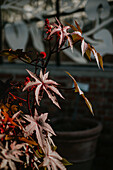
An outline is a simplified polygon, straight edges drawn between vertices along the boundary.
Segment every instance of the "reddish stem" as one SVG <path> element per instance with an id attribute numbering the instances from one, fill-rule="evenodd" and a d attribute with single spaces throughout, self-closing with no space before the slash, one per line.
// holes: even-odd
<path id="1" fill-rule="evenodd" d="M 32 112 L 30 106 L 30 91 L 28 89 L 27 94 L 27 99 L 28 109 L 32 117 Z"/>
<path id="2" fill-rule="evenodd" d="M 17 98 L 26 102 L 28 101 L 24 99 L 14 95 L 10 92 L 9 93 L 12 97 L 16 99 Z"/>

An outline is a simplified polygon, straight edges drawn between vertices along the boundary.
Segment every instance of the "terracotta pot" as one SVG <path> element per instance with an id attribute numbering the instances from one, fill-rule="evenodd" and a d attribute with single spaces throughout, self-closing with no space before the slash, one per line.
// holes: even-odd
<path id="1" fill-rule="evenodd" d="M 62 123 L 60 129 L 63 130 L 64 125 L 68 131 L 56 131 L 57 137 L 54 138 L 55 143 L 58 147 L 58 151 L 61 156 L 65 158 L 69 161 L 74 164 L 69 168 L 68 169 L 82 170 L 83 169 L 90 170 L 92 165 L 92 162 L 95 156 L 96 150 L 97 141 L 99 136 L 102 129 L 102 127 L 101 123 L 95 120 L 83 119 L 81 120 L 79 119 L 75 121 L 72 121 L 68 119 L 64 119 L 60 120 L 59 119 L 54 121 L 54 128 L 59 125 L 60 126 L 61 121 Z M 71 126 L 69 125 L 69 121 L 72 126 L 72 131 L 70 130 Z M 79 128 L 76 128 L 76 124 L 77 126 Z M 74 132 L 74 128 L 75 126 L 75 130 Z M 76 130 L 77 129 L 79 130 Z"/>

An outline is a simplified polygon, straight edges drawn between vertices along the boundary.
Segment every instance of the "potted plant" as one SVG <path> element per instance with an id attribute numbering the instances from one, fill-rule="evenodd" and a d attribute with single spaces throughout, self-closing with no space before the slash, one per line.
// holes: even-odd
<path id="1" fill-rule="evenodd" d="M 0 53 L 1 56 L 8 56 L 9 61 L 16 59 L 18 59 L 25 63 L 34 66 L 34 72 L 27 69 L 27 76 L 24 83 L 16 81 L 10 80 L 6 81 L 5 83 L 1 81 L 1 87 L 3 92 L 0 97 L 0 140 L 1 138 L 0 147 L 0 169 L 7 169 L 9 168 L 13 170 L 18 169 L 42 169 L 47 170 L 54 169 L 52 170 L 59 169 L 64 170 L 66 169 L 65 165 L 70 165 L 70 163 L 59 155 L 56 150 L 56 147 L 52 139 L 52 136 L 56 136 L 56 134 L 52 128 L 49 123 L 48 116 L 47 112 L 43 113 L 39 111 L 39 107 L 42 107 L 41 102 L 45 93 L 56 107 L 61 108 L 57 100 L 56 95 L 64 99 L 64 97 L 59 90 L 59 84 L 55 81 L 49 78 L 49 72 L 47 72 L 47 67 L 51 58 L 53 54 L 69 48 L 73 51 L 73 45 L 80 41 L 81 41 L 81 45 L 82 55 L 86 54 L 90 58 L 91 52 L 95 56 L 98 66 L 103 69 L 103 63 L 101 55 L 89 44 L 86 43 L 82 35 L 82 32 L 77 22 L 75 20 L 75 26 L 68 24 L 68 26 L 64 26 L 56 17 L 56 23 L 50 24 L 48 19 L 45 20 L 45 27 L 47 36 L 45 40 L 49 43 L 49 52 L 48 56 L 43 52 L 37 53 L 35 58 L 30 57 L 31 52 L 23 52 L 22 49 L 12 50 L 13 49 L 6 50 L 2 50 Z M 74 83 L 74 87 L 71 89 L 73 90 L 81 95 L 85 101 L 92 114 L 94 114 L 91 104 L 85 96 L 72 75 L 68 72 L 66 72 L 72 79 Z M 54 36 L 56 41 L 52 47 Z M 64 45 L 68 40 L 68 44 L 65 48 Z M 70 28 L 73 31 L 69 32 Z"/>

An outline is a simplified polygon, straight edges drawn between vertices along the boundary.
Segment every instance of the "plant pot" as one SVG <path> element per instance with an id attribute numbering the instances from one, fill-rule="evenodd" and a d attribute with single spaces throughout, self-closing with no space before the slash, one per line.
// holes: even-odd
<path id="1" fill-rule="evenodd" d="M 57 135 L 54 139 L 56 146 L 58 146 L 58 151 L 61 156 L 65 158 L 70 162 L 74 164 L 73 165 L 69 167 L 68 168 L 68 169 L 73 170 L 90 170 L 93 162 L 94 157 L 95 157 L 97 141 L 99 136 L 102 129 L 102 127 L 101 123 L 95 120 L 83 119 L 82 120 L 80 119 L 73 121 L 69 120 L 69 118 L 65 119 L 60 119 L 54 120 L 53 127 L 55 130 Z"/>

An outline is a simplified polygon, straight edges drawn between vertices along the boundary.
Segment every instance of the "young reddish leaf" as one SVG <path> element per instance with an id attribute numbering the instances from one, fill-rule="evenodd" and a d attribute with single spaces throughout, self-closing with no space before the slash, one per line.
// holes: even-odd
<path id="1" fill-rule="evenodd" d="M 76 81 L 72 75 L 68 72 L 65 72 L 72 78 L 73 82 L 74 80 L 75 92 L 77 92 L 84 98 L 85 102 L 87 105 L 91 113 L 94 115 L 91 103 L 89 101 L 85 96 L 81 89 L 79 87 Z"/>
<path id="2" fill-rule="evenodd" d="M 88 47 L 88 44 L 83 40 L 85 39 L 82 39 L 81 48 L 82 52 L 82 56 L 84 56 L 84 54 L 86 51 Z"/>
<path id="3" fill-rule="evenodd" d="M 9 117 L 8 113 L 4 111 L 2 111 L 0 112 L 4 115 L 5 119 L 5 122 L 9 122 L 15 126 L 19 126 L 13 121 L 13 119 Z"/>
<path id="4" fill-rule="evenodd" d="M 80 35 L 76 34 L 72 34 L 72 38 L 74 43 L 82 39 Z"/>
<path id="5" fill-rule="evenodd" d="M 75 31 L 78 31 L 77 28 L 69 23 L 65 23 L 68 25 Z"/>
<path id="6" fill-rule="evenodd" d="M 26 139 L 28 138 L 22 137 L 18 137 L 19 140 L 27 143 L 31 145 L 38 146 L 38 142 L 37 144 L 33 139 L 31 140 Z"/>
<path id="7" fill-rule="evenodd" d="M 68 32 L 68 29 L 72 28 L 69 26 L 63 26 L 63 24 L 61 24 L 61 23 L 56 17 L 56 20 L 58 24 L 53 24 L 53 29 L 48 37 L 48 39 L 50 39 L 52 35 L 57 34 L 59 38 L 59 48 L 63 46 L 66 40 L 68 40 L 70 46 L 73 51 L 73 43 L 71 37 L 70 38 L 71 33 Z"/>
<path id="8" fill-rule="evenodd" d="M 89 44 L 88 43 L 88 48 L 86 50 L 86 54 L 88 57 L 90 61 L 91 59 L 91 48 Z"/>
<path id="9" fill-rule="evenodd" d="M 97 53 L 99 62 L 102 69 L 104 70 L 103 66 L 103 62 L 102 57 L 99 53 Z"/>
<path id="10" fill-rule="evenodd" d="M 80 95 L 83 94 L 83 93 L 79 87 L 76 81 L 72 75 L 68 72 L 65 72 L 72 78 L 73 82 L 74 80 L 75 92 L 79 92 Z"/>
<path id="11" fill-rule="evenodd" d="M 93 116 L 94 114 L 91 103 L 89 101 L 85 96 L 84 94 L 80 95 L 84 98 L 85 102 L 87 105 L 89 109 L 92 114 Z"/>
<path id="12" fill-rule="evenodd" d="M 75 23 L 77 27 L 77 29 L 82 35 L 82 31 L 79 25 L 75 19 Z"/>
<path id="13" fill-rule="evenodd" d="M 14 139 L 14 137 L 6 135 L 5 138 L 5 140 L 10 140 Z"/>
<path id="14" fill-rule="evenodd" d="M 18 106 L 16 105 L 12 105 L 11 108 L 12 113 L 15 114 L 13 113 L 17 112 L 18 108 Z"/>
<path id="15" fill-rule="evenodd" d="M 94 47 L 92 47 L 92 52 L 96 60 L 98 67 L 100 68 L 98 56 L 96 50 L 95 51 Z"/>

